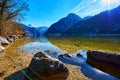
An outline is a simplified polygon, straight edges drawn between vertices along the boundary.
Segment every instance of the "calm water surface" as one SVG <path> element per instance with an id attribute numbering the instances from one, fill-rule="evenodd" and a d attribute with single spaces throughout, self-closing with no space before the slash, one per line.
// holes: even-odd
<path id="1" fill-rule="evenodd" d="M 67 52 L 63 50 L 62 50 L 58 47 L 54 45 L 49 41 L 48 40 L 46 37 L 42 36 L 38 38 L 32 38 L 28 37 L 27 39 L 31 39 L 32 41 L 29 43 L 23 46 L 20 46 L 20 49 L 32 55 L 33 55 L 38 52 L 41 51 L 47 52 L 45 53 L 47 54 L 58 59 L 63 62 L 69 64 L 76 65 L 81 67 L 80 69 L 83 74 L 93 80 L 120 80 L 120 79 L 117 78 L 111 75 L 101 71 L 97 69 L 92 67 L 88 64 L 86 62 L 87 57 L 86 55 L 86 51 L 82 50 L 75 51 L 77 52 L 71 55 L 72 57 L 73 58 L 63 57 L 65 58 L 61 57 L 58 57 L 59 54 L 63 54 Z M 117 38 L 118 39 L 114 38 L 112 38 L 107 40 L 111 41 L 111 40 L 116 42 L 119 43 L 119 39 Z M 79 52 L 84 56 L 82 57 L 77 57 L 76 54 L 77 53 Z"/>

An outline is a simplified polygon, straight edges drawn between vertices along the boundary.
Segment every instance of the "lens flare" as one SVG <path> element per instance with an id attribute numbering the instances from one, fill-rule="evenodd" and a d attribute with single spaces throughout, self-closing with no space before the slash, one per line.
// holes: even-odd
<path id="1" fill-rule="evenodd" d="M 113 3 L 117 3 L 119 1 L 117 0 L 102 0 L 102 4 L 104 5 L 108 4 L 106 5 L 109 5 Z"/>

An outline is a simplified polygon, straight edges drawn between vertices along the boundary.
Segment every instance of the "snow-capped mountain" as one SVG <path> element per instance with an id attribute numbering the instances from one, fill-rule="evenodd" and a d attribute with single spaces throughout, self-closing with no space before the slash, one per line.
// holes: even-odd
<path id="1" fill-rule="evenodd" d="M 31 25 L 27 26 L 22 24 L 25 31 L 26 35 L 33 36 L 37 36 L 44 35 L 44 34 L 48 29 L 49 28 L 45 26 L 35 27 Z"/>

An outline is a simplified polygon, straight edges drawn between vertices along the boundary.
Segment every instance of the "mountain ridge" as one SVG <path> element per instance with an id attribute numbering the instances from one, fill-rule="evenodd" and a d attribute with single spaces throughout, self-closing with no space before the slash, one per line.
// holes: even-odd
<path id="1" fill-rule="evenodd" d="M 120 34 L 120 6 L 118 6 L 118 7 L 111 10 L 108 10 L 100 13 L 100 14 L 93 16 L 93 17 L 86 20 L 84 20 L 80 21 L 75 24 L 69 29 L 65 32 L 62 34 L 70 34 L 68 35 L 78 34 L 82 35 L 82 34 L 86 35 L 93 34 Z"/>
<path id="2" fill-rule="evenodd" d="M 57 23 L 52 24 L 46 33 L 47 34 L 53 34 L 60 33 L 60 34 L 66 31 L 74 24 L 81 20 L 81 18 L 77 15 L 73 13 L 68 14 L 66 17 L 65 17 L 56 22 Z"/>

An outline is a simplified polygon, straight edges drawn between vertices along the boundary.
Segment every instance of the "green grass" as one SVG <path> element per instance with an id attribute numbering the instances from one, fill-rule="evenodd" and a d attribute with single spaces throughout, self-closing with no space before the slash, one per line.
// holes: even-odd
<path id="1" fill-rule="evenodd" d="M 48 38 L 51 43 L 57 46 L 63 50 L 64 50 L 70 53 L 74 53 L 81 49 L 84 50 L 97 50 L 109 52 L 115 53 L 113 52 L 117 53 L 120 53 L 120 38 L 105 37 L 107 38 L 101 37 L 96 38 L 94 37 L 95 38 L 83 37 L 61 37 L 63 38 L 59 37 L 52 37 L 52 38 L 50 37 Z"/>

